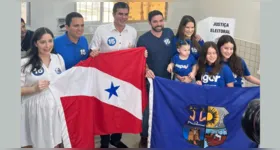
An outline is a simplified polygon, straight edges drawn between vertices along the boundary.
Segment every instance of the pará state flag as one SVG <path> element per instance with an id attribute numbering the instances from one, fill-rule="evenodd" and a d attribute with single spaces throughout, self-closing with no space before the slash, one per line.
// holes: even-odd
<path id="1" fill-rule="evenodd" d="M 149 79 L 150 83 L 149 104 L 149 128 L 148 147 L 153 148 L 224 148 L 255 148 L 258 146 L 250 140 L 243 131 L 241 124 L 242 115 L 248 103 L 254 99 L 259 99 L 260 95 L 260 87 L 232 88 L 226 88 L 203 86 L 192 84 L 188 84 L 156 77 L 154 80 Z"/>
<path id="2" fill-rule="evenodd" d="M 64 72 L 50 84 L 50 88 L 56 97 L 56 99 L 60 99 L 63 109 L 62 116 L 62 122 L 64 122 L 63 135 L 63 143 L 66 148 L 94 148 L 94 136 L 116 133 L 140 133 L 142 130 L 142 113 L 147 101 L 145 74 L 145 70 L 146 60 L 144 56 L 145 47 L 138 47 L 125 50 L 99 54 L 97 57 L 91 58 L 81 62 L 72 68 Z"/>

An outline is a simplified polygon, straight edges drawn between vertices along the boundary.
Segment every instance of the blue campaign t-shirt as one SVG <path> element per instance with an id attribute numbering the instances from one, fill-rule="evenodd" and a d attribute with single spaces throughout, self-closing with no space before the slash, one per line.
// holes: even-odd
<path id="1" fill-rule="evenodd" d="M 189 56 L 186 60 L 182 60 L 179 56 L 179 54 L 176 54 L 172 59 L 172 63 L 174 63 L 174 73 L 175 73 L 181 76 L 188 76 L 189 73 L 192 72 L 192 68 L 196 63 L 196 62 L 195 58 L 191 55 L 189 55 Z"/>
<path id="2" fill-rule="evenodd" d="M 212 86 L 221 87 L 227 87 L 227 84 L 235 81 L 233 74 L 231 70 L 228 65 L 223 65 L 221 68 L 220 72 L 216 75 L 211 75 L 213 76 L 208 75 L 208 71 L 209 72 L 214 68 L 211 66 L 207 65 L 206 69 L 206 73 L 205 74 L 201 76 L 201 79 L 202 85 Z"/>
<path id="3" fill-rule="evenodd" d="M 235 78 L 234 87 L 242 87 L 243 83 L 244 83 L 243 78 L 244 77 L 238 76 L 237 75 L 233 73 L 233 74 Z M 249 76 L 251 75 L 249 70 L 247 66 L 245 61 L 243 61 L 245 60 L 241 58 L 241 62 L 243 71 L 243 75 L 245 76 Z M 229 62 L 227 62 L 223 61 L 223 63 L 229 66 Z"/>
<path id="4" fill-rule="evenodd" d="M 193 55 L 196 60 L 199 58 L 199 54 L 197 49 L 193 46 L 193 44 L 191 40 L 184 40 L 187 41 L 190 45 L 190 51 L 192 55 Z M 178 53 L 177 49 L 176 44 L 179 39 L 179 38 L 175 36 L 173 40 L 173 55 L 179 54 Z M 204 45 L 204 41 L 202 39 L 199 41 L 198 42 L 201 47 Z"/>
<path id="5" fill-rule="evenodd" d="M 73 43 L 69 38 L 66 31 L 66 33 L 60 36 L 55 38 L 54 43 L 54 47 L 55 51 L 63 57 L 65 64 L 66 69 L 68 69 L 74 66 L 80 62 L 80 61 L 85 60 L 88 58 L 89 54 L 89 48 L 87 40 L 84 36 L 81 36 L 78 41 L 77 44 Z"/>
<path id="6" fill-rule="evenodd" d="M 143 46 L 147 49 L 148 53 L 147 62 L 148 67 L 154 72 L 155 76 L 159 76 L 160 77 L 169 79 L 171 78 L 171 74 L 167 71 L 168 64 L 169 64 L 173 55 L 172 54 L 172 43 L 174 35 L 173 31 L 169 28 L 164 28 L 162 32 L 162 34 L 159 38 L 155 36 L 149 31 L 140 36 L 137 43 L 137 47 L 141 47 Z"/>

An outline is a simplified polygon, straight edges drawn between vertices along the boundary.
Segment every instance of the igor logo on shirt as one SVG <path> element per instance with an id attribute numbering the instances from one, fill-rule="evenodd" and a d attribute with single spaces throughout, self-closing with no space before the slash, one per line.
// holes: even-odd
<path id="1" fill-rule="evenodd" d="M 44 72 L 43 66 L 42 68 L 38 69 L 39 70 L 35 69 L 31 72 L 33 73 L 32 74 L 36 76 L 41 76 Z"/>
<path id="2" fill-rule="evenodd" d="M 85 49 L 81 49 L 80 52 L 81 55 L 86 55 L 86 50 Z"/>
<path id="3" fill-rule="evenodd" d="M 164 42 L 166 46 L 170 45 L 171 42 L 170 41 L 167 37 L 166 39 L 165 37 Z"/>
<path id="4" fill-rule="evenodd" d="M 185 65 L 175 64 L 175 68 L 176 67 L 180 69 L 187 69 L 188 67 L 188 65 Z"/>
<path id="5" fill-rule="evenodd" d="M 215 75 L 211 76 L 207 74 L 206 74 L 202 76 L 202 82 L 204 83 L 213 82 L 217 82 L 220 77 L 219 75 Z"/>
<path id="6" fill-rule="evenodd" d="M 113 37 L 109 37 L 107 41 L 107 44 L 110 46 L 114 46 L 116 43 L 116 39 Z"/>
<path id="7" fill-rule="evenodd" d="M 191 50 L 193 53 L 197 53 L 197 49 L 194 47 L 192 47 Z"/>

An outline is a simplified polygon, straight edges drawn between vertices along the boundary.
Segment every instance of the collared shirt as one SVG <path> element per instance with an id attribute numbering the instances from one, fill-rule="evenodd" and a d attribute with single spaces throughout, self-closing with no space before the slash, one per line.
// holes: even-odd
<path id="1" fill-rule="evenodd" d="M 60 74 L 64 71 L 65 71 L 65 65 L 62 57 L 58 54 L 51 54 L 50 57 L 51 59 L 50 63 L 48 67 L 46 66 L 42 63 L 42 67 L 38 70 L 31 70 L 32 66 L 33 65 L 28 65 L 25 70 L 21 72 L 21 86 L 29 86 L 33 85 L 39 81 L 37 80 L 47 80 L 51 81 L 54 78 Z M 29 56 L 28 58 L 22 58 L 21 61 L 21 67 L 23 67 L 30 60 Z"/>
<path id="2" fill-rule="evenodd" d="M 88 43 L 86 38 L 83 36 L 80 37 L 77 43 L 78 44 L 73 43 L 69 38 L 66 31 L 66 33 L 65 34 L 55 38 L 54 43 L 54 48 L 56 52 L 62 56 L 65 62 L 65 66 L 67 70 L 68 69 L 74 66 L 81 61 L 87 59 L 89 55 Z"/>
<path id="3" fill-rule="evenodd" d="M 137 32 L 134 28 L 128 25 L 126 25 L 122 32 L 119 32 L 115 27 L 113 23 L 110 24 L 100 25 L 96 30 L 93 36 L 92 40 L 90 44 L 90 49 L 95 50 L 95 49 L 99 49 L 102 52 L 108 52 L 112 51 L 119 50 L 127 49 L 131 47 L 135 47 L 136 44 Z"/>

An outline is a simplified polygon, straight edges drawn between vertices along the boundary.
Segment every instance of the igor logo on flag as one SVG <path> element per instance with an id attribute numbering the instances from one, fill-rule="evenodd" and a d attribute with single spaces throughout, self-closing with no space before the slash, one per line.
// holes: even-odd
<path id="1" fill-rule="evenodd" d="M 189 115 L 188 121 L 184 124 L 183 131 L 183 135 L 186 141 L 190 143 L 198 146 L 204 148 L 212 146 L 215 146 L 223 144 L 226 139 L 227 135 L 227 131 L 225 126 L 224 123 L 224 117 L 229 114 L 227 110 L 225 108 L 221 107 L 206 106 L 194 105 L 190 105 L 187 107 L 187 111 Z"/>

